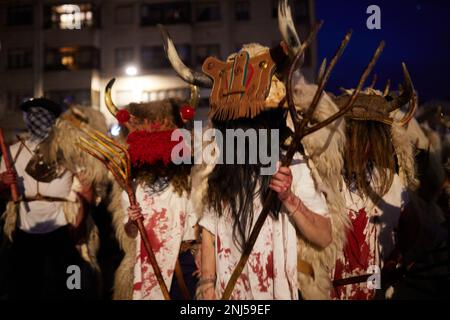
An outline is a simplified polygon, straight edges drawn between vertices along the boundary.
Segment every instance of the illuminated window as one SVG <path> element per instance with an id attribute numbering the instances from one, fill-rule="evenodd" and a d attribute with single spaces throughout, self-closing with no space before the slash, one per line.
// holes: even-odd
<path id="1" fill-rule="evenodd" d="M 45 70 L 68 70 L 91 69 L 98 69 L 100 64 L 99 59 L 100 55 L 98 49 L 93 47 L 63 47 L 59 48 L 50 48 L 46 50 L 45 55 Z"/>
<path id="2" fill-rule="evenodd" d="M 46 7 L 47 12 L 46 17 L 46 28 L 55 28 L 63 30 L 73 30 L 85 28 L 94 26 L 94 19 L 93 6 L 90 4 L 65 4 L 61 5 L 50 6 Z"/>
<path id="3" fill-rule="evenodd" d="M 188 99 L 190 95 L 190 89 L 188 88 L 173 88 L 175 89 L 164 90 L 148 91 L 144 91 L 142 94 L 142 101 L 145 102 L 157 101 L 169 98 Z"/>

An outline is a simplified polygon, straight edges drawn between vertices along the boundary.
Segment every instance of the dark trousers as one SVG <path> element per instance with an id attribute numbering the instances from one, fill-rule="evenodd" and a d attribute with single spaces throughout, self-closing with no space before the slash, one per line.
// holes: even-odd
<path id="1" fill-rule="evenodd" d="M 9 284 L 9 299 L 50 299 L 54 300 L 77 299 L 81 298 L 85 296 L 85 291 L 82 286 L 81 290 L 73 289 L 69 289 L 67 283 L 68 278 L 75 273 L 68 271 L 68 267 L 72 265 L 78 266 L 81 271 L 81 279 L 86 278 L 83 274 L 86 270 L 85 265 L 74 245 L 71 239 L 68 226 L 64 226 L 52 232 L 44 234 L 30 234 L 16 229 L 10 255 L 11 276 L 8 282 Z"/>
<path id="2" fill-rule="evenodd" d="M 196 271 L 195 259 L 190 250 L 187 251 L 179 255 L 179 259 L 185 282 L 191 297 L 191 299 L 194 299 L 197 281 L 196 277 L 192 276 L 192 273 Z M 176 278 L 175 274 L 174 274 L 170 290 L 170 295 L 172 300 L 184 300 L 181 290 Z"/>

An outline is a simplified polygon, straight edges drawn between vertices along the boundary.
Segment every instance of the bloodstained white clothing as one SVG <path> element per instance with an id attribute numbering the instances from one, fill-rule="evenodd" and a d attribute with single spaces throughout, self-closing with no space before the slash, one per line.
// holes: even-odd
<path id="1" fill-rule="evenodd" d="M 297 238 L 295 224 L 289 217 L 285 208 L 283 207 L 277 220 L 269 215 L 262 228 L 253 250 L 233 291 L 230 299 L 239 300 L 270 300 L 274 299 L 285 300 L 298 299 L 297 268 Z M 217 278 L 215 291 L 218 298 L 222 297 L 225 288 L 241 256 L 241 250 L 233 240 L 233 220 L 228 209 L 221 218 L 214 212 L 206 209 L 199 224 L 215 235 L 215 245 L 216 274 Z M 295 195 L 299 197 L 310 210 L 323 216 L 328 216 L 328 210 L 324 196 L 316 190 L 308 166 L 300 155 L 296 154 L 290 167 L 293 177 L 292 189 Z M 262 209 L 260 197 L 255 197 L 253 208 L 254 212 L 253 224 L 255 223 Z"/>
<path id="2" fill-rule="evenodd" d="M 35 197 L 38 192 L 44 196 L 69 199 L 76 202 L 76 196 L 73 191 L 73 175 L 67 171 L 57 178 L 48 183 L 38 182 L 28 174 L 25 170 L 33 155 L 27 148 L 23 147 L 14 164 L 18 179 L 17 180 L 19 194 L 29 197 Z M 56 201 L 51 202 L 47 201 L 33 201 L 27 202 L 21 201 L 20 206 L 18 224 L 18 228 L 28 233 L 41 234 L 51 232 L 62 226 L 68 225 L 63 211 L 62 202 Z M 21 141 L 10 146 L 10 154 L 13 162 L 18 152 Z M 24 144 L 33 152 L 38 144 L 36 141 L 26 140 Z M 0 172 L 6 171 L 4 160 L 2 159 L 0 167 Z"/>
<path id="3" fill-rule="evenodd" d="M 195 240 L 195 231 L 194 227 L 197 222 L 197 218 L 190 200 L 185 194 L 181 197 L 176 193 L 171 185 L 158 193 L 153 193 L 146 187 L 139 185 L 136 190 L 136 198 L 141 207 L 144 218 L 144 224 L 150 244 L 152 248 L 167 287 L 170 291 L 176 261 L 178 257 L 182 240 L 183 241 Z M 162 300 L 164 297 L 150 263 L 139 233 L 136 239 L 137 246 L 136 261 L 134 271 L 133 300 Z M 124 191 L 122 198 L 122 203 L 125 213 L 129 205 L 129 199 Z M 124 222 L 128 222 L 128 217 L 125 217 Z"/>
<path id="4" fill-rule="evenodd" d="M 355 192 L 350 192 L 346 185 L 344 192 L 348 213 L 352 224 L 352 228 L 347 235 L 347 243 L 343 251 L 338 258 L 334 272 L 334 279 L 340 279 L 378 272 L 383 268 L 384 264 L 395 248 L 397 242 L 396 235 L 396 231 L 402 210 L 408 202 L 408 196 L 407 191 L 399 176 L 395 175 L 390 189 L 375 206 L 370 200 L 365 200 L 358 196 Z M 350 299 L 361 300 L 372 299 L 375 295 L 375 288 L 368 288 L 366 281 L 361 283 L 335 287 L 334 298 L 341 299 Z"/>

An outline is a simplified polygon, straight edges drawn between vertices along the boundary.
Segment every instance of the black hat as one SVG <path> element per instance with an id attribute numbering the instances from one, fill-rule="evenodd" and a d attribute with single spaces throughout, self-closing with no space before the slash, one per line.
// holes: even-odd
<path id="1" fill-rule="evenodd" d="M 60 105 L 53 101 L 45 98 L 33 98 L 23 102 L 20 106 L 21 110 L 25 112 L 29 111 L 30 108 L 35 107 L 39 107 L 47 110 L 54 114 L 56 118 L 57 117 L 62 113 L 62 108 Z"/>

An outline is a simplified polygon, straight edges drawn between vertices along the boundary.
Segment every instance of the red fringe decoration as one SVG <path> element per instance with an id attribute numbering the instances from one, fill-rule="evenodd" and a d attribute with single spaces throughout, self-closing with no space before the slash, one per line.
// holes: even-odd
<path id="1" fill-rule="evenodd" d="M 167 130 L 165 131 L 157 131 L 153 132 L 143 131 L 136 131 L 129 134 L 127 138 L 127 142 L 129 146 L 129 153 L 132 164 L 137 167 L 145 165 L 152 165 L 161 160 L 166 166 L 171 162 L 171 155 L 172 149 L 183 139 L 180 137 L 179 141 L 171 141 L 171 136 L 174 130 Z"/>

